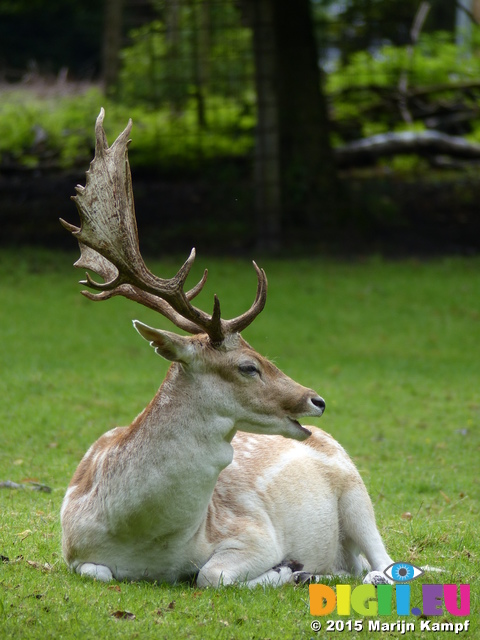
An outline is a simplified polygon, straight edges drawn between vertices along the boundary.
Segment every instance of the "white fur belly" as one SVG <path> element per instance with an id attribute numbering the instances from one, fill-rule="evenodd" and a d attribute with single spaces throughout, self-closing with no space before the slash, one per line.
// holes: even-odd
<path id="1" fill-rule="evenodd" d="M 132 540 L 127 540 L 121 543 L 114 541 L 104 541 L 102 545 L 88 553 L 86 549 L 72 564 L 70 568 L 74 569 L 86 562 L 108 566 L 115 579 L 144 580 L 171 583 L 194 576 L 206 561 L 209 555 L 200 554 L 191 542 L 182 544 L 177 541 L 163 539 L 161 540 L 153 540 L 148 543 Z"/>

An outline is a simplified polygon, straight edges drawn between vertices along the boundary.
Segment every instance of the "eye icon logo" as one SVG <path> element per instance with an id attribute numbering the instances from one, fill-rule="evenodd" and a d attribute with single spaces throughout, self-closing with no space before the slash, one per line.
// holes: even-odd
<path id="1" fill-rule="evenodd" d="M 421 569 L 415 566 L 405 562 L 398 562 L 390 565 L 384 570 L 384 574 L 390 579 L 398 583 L 407 583 L 423 575 L 424 571 Z"/>

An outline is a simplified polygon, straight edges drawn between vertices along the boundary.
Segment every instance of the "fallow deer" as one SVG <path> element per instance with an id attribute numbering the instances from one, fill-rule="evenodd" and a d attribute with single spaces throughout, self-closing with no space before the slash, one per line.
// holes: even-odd
<path id="1" fill-rule="evenodd" d="M 372 505 L 361 477 L 344 449 L 329 435 L 318 428 L 300 426 L 299 417 L 323 415 L 325 402 L 317 393 L 293 381 L 246 343 L 240 334 L 264 308 L 267 291 L 266 273 L 254 263 L 258 281 L 256 298 L 249 311 L 231 320 L 222 319 L 216 295 L 211 316 L 191 304 L 204 285 L 207 273 L 193 289 L 185 293 L 184 284 L 195 257 L 194 251 L 172 279 L 162 279 L 150 273 L 140 255 L 127 150 L 132 121 L 109 148 L 103 126 L 103 108 L 96 122 L 96 151 L 83 187 L 77 186 L 75 200 L 81 219 L 81 228 L 62 221 L 78 240 L 82 255 L 75 265 L 93 271 L 105 281 L 100 284 L 87 273 L 85 284 L 98 292 L 82 292 L 92 300 L 104 300 L 119 294 L 159 312 L 190 336 L 154 329 L 136 320 L 133 325 L 160 355 L 173 362 L 155 398 L 130 426 L 105 432 L 88 450 L 72 478 L 62 505 L 63 554 L 71 570 L 101 580 L 146 580 L 171 583 L 195 577 L 198 586 L 240 583 L 249 586 L 304 581 L 307 576 L 344 573 L 358 574 L 370 568 L 366 581 L 381 581 L 381 572 L 392 563 L 377 529 Z"/>

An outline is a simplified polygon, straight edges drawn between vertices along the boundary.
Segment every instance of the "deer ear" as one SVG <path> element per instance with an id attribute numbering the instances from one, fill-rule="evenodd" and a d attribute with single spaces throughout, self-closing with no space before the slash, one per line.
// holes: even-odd
<path id="1" fill-rule="evenodd" d="M 170 361 L 180 362 L 187 364 L 192 360 L 194 353 L 194 348 L 188 337 L 178 335 L 172 332 L 156 329 L 144 324 L 138 320 L 134 320 L 133 324 L 135 328 L 143 338 L 150 342 L 150 344 L 155 350 L 157 354 Z"/>

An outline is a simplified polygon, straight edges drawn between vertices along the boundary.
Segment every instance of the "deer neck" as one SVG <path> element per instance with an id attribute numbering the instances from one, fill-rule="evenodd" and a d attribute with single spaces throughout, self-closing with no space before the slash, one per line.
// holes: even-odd
<path id="1" fill-rule="evenodd" d="M 236 431 L 233 417 L 216 411 L 212 399 L 215 391 L 187 373 L 180 364 L 173 362 L 164 381 L 154 398 L 132 426 L 147 439 L 149 448 L 153 457 L 152 464 L 159 465 L 170 469 L 177 479 L 185 474 L 189 476 L 196 485 L 210 485 L 212 491 L 220 471 L 233 460 L 233 449 L 230 443 Z"/>
<path id="2" fill-rule="evenodd" d="M 204 394 L 182 369 L 181 365 L 174 363 L 155 397 L 124 434 L 124 439 L 119 448 L 122 452 L 123 461 L 117 468 L 118 474 L 114 489 L 109 488 L 112 511 L 109 515 L 109 526 L 119 536 L 153 537 L 169 539 L 171 535 L 180 540 L 188 540 L 195 535 L 204 519 L 219 473 L 233 460 L 233 448 L 230 442 L 235 432 L 233 420 L 208 411 L 209 398 L 201 399 Z"/>

